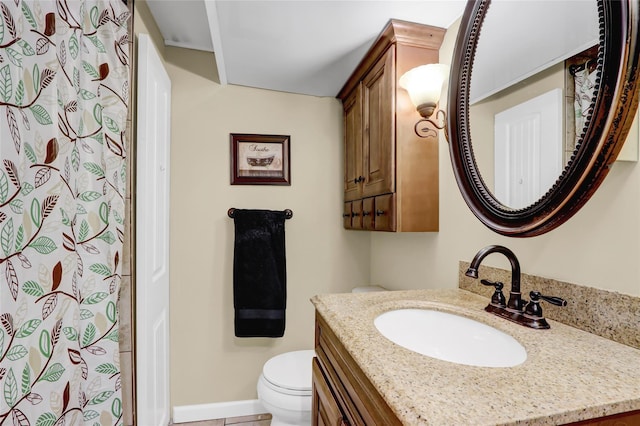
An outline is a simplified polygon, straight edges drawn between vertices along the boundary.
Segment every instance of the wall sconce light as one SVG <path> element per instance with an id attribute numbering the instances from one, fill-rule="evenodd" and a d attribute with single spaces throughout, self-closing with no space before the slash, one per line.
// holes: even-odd
<path id="1" fill-rule="evenodd" d="M 429 64 L 416 67 L 403 74 L 399 80 L 399 85 L 408 92 L 410 98 L 419 113 L 423 118 L 417 122 L 414 129 L 417 135 L 424 138 L 431 136 L 437 136 L 437 131 L 429 127 L 420 128 L 421 123 L 429 123 L 437 129 L 440 130 L 444 129 L 445 135 L 448 141 L 448 134 L 446 126 L 446 113 L 442 110 L 438 110 L 436 116 L 436 120 L 442 120 L 442 125 L 430 118 L 433 114 L 439 101 L 444 81 L 448 74 L 449 67 L 444 64 Z"/>

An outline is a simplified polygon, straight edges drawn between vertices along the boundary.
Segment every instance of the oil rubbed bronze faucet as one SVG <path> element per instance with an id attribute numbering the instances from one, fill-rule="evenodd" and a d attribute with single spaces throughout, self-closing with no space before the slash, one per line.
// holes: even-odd
<path id="1" fill-rule="evenodd" d="M 493 286 L 495 290 L 490 303 L 485 307 L 486 311 L 519 324 L 536 329 L 546 329 L 551 328 L 542 314 L 542 310 L 539 303 L 541 299 L 558 306 L 566 306 L 567 302 L 562 298 L 545 296 L 535 291 L 530 292 L 531 302 L 524 301 L 521 296 L 520 285 L 520 266 L 516 255 L 508 248 L 498 245 L 490 245 L 480 250 L 475 256 L 465 274 L 472 278 L 478 279 L 478 269 L 483 259 L 491 253 L 500 253 L 507 257 L 511 265 L 511 286 L 509 298 L 507 303 L 502 291 L 504 284 L 483 279 L 481 281 L 482 285 Z"/>

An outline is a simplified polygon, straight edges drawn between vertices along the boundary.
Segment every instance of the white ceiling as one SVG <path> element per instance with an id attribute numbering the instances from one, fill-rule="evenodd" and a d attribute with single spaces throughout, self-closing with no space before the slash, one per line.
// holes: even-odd
<path id="1" fill-rule="evenodd" d="M 167 45 L 214 52 L 221 84 L 231 84 L 319 96 L 335 96 L 368 49 L 390 19 L 398 19 L 447 28 L 461 16 L 466 0 L 219 0 L 146 0 Z"/>

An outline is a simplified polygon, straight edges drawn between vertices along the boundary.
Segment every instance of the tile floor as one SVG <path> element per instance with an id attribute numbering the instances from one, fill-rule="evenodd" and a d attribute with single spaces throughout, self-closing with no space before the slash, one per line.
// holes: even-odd
<path id="1" fill-rule="evenodd" d="M 261 414 L 259 415 L 238 417 L 223 419 L 211 420 L 194 422 L 182 423 L 178 426 L 226 426 L 230 425 L 239 426 L 269 426 L 271 423 L 271 414 Z"/>

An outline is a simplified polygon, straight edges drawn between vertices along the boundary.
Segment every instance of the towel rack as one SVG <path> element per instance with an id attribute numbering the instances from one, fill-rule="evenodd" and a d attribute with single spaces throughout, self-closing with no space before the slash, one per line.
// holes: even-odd
<path id="1" fill-rule="evenodd" d="M 284 211 L 286 220 L 287 219 L 291 219 L 293 215 L 293 214 L 292 210 L 288 209 L 285 209 Z M 234 218 L 235 208 L 230 208 L 227 213 L 229 218 Z"/>

